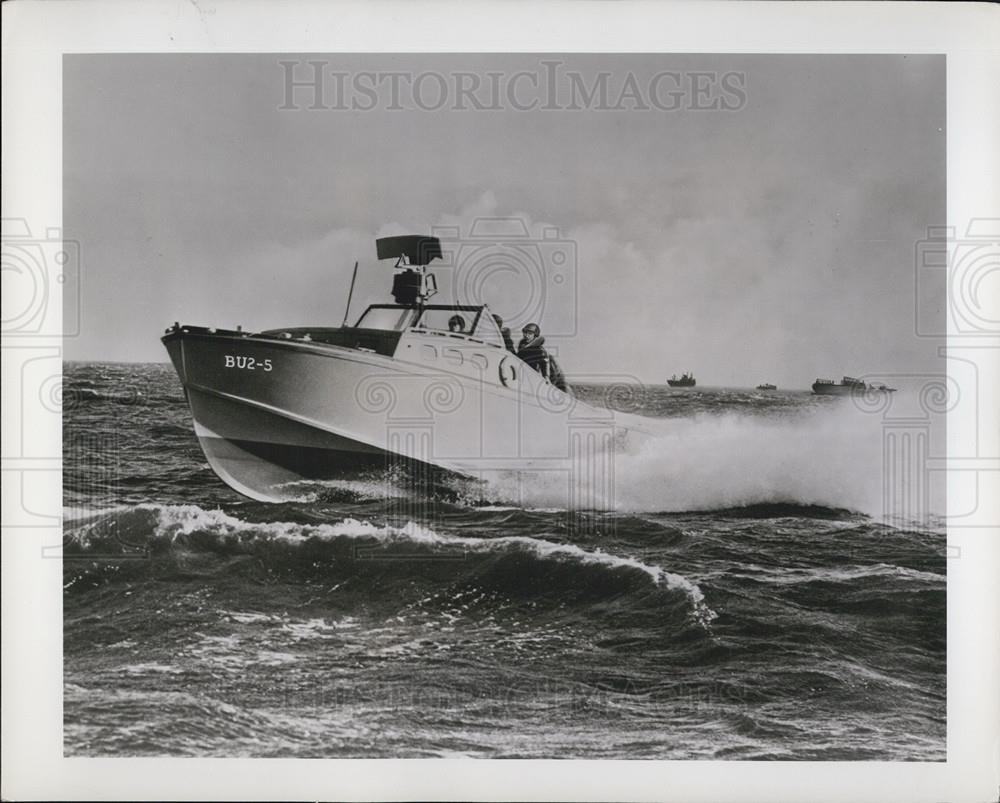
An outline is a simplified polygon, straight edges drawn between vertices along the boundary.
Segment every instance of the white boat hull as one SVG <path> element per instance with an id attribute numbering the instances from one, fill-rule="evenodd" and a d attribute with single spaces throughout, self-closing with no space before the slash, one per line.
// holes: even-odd
<path id="1" fill-rule="evenodd" d="M 284 487 L 299 480 L 325 478 L 365 467 L 412 463 L 479 478 L 500 471 L 595 472 L 594 461 L 609 462 L 630 436 L 621 414 L 590 406 L 555 388 L 508 351 L 471 338 L 411 330 L 403 332 L 390 355 L 292 336 L 247 334 L 176 326 L 163 339 L 185 388 L 200 444 L 212 469 L 234 490 L 260 501 L 281 501 L 288 497 Z"/>

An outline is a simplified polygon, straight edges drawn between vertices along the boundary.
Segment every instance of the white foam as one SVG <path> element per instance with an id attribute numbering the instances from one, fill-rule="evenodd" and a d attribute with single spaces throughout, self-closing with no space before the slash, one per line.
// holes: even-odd
<path id="1" fill-rule="evenodd" d="M 822 567 L 806 569 L 759 569 L 752 566 L 754 576 L 766 576 L 768 582 L 779 585 L 792 585 L 811 582 L 845 582 L 870 578 L 888 578 L 895 577 L 939 584 L 945 584 L 947 578 L 943 575 L 932 572 L 927 572 L 889 564 L 880 563 L 868 565 L 856 565 L 833 568 Z"/>
<path id="2" fill-rule="evenodd" d="M 391 475 L 387 475 L 377 479 L 361 479 L 297 480 L 280 484 L 276 487 L 293 494 L 297 491 L 303 491 L 302 496 L 290 496 L 286 501 L 301 501 L 310 502 L 319 499 L 323 490 L 346 492 L 360 499 L 378 500 L 390 498 L 403 498 L 407 496 L 407 490 L 392 481 Z"/>
<path id="3" fill-rule="evenodd" d="M 80 525 L 92 519 L 99 518 L 114 513 L 126 511 L 136 508 L 134 506 L 124 505 L 114 505 L 104 508 L 92 508 L 80 506 L 63 506 L 62 515 L 64 526 L 68 524 Z"/>
<path id="4" fill-rule="evenodd" d="M 513 504 L 526 509 L 550 508 L 600 510 L 636 513 L 710 510 L 761 504 L 787 503 L 849 509 L 880 517 L 887 503 L 883 496 L 883 419 L 846 404 L 783 417 L 701 414 L 687 418 L 648 420 L 650 433 L 627 451 L 600 453 L 594 458 L 601 462 L 576 475 L 561 471 L 501 472 L 486 476 L 485 500 L 495 505 Z"/>
<path id="5" fill-rule="evenodd" d="M 385 541 L 402 537 L 414 541 L 432 542 L 439 536 L 430 529 L 410 521 L 404 527 L 382 526 L 352 518 L 348 518 L 333 524 L 325 523 L 314 525 L 285 522 L 248 522 L 226 513 L 220 509 L 206 510 L 196 505 L 148 506 L 158 513 L 155 532 L 159 536 L 175 537 L 200 532 L 209 532 L 220 535 L 249 534 L 261 537 L 294 541 L 308 538 L 367 537 Z"/>

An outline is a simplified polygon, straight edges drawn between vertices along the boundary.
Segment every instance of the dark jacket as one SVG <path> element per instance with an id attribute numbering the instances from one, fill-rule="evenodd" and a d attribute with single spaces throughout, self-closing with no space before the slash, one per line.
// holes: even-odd
<path id="1" fill-rule="evenodd" d="M 542 335 L 532 339 L 522 338 L 517 347 L 517 356 L 532 368 L 548 378 L 548 366 L 549 356 L 547 352 L 544 348 L 545 339 Z"/>
<path id="2" fill-rule="evenodd" d="M 564 392 L 571 393 L 570 389 L 567 383 L 564 375 L 554 356 L 549 355 L 549 381 L 558 388 Z"/>
<path id="3" fill-rule="evenodd" d="M 518 345 L 517 356 L 558 388 L 569 393 L 564 375 L 555 360 L 544 348 L 545 339 L 543 335 L 530 340 L 522 339 Z"/>
<path id="4" fill-rule="evenodd" d="M 511 330 L 507 327 L 501 327 L 501 333 L 505 347 L 509 352 L 517 354 L 511 335 Z"/>

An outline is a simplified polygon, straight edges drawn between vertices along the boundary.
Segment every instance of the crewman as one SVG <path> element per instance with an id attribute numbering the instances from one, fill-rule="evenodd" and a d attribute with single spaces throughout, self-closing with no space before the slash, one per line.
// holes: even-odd
<path id="1" fill-rule="evenodd" d="M 460 333 L 465 331 L 465 320 L 461 315 L 455 314 L 449 319 L 448 324 L 449 331 Z"/>
<path id="2" fill-rule="evenodd" d="M 509 327 L 505 327 L 502 317 L 494 313 L 493 317 L 502 335 L 505 347 L 510 353 L 516 353 Z"/>
<path id="3" fill-rule="evenodd" d="M 564 375 L 555 360 L 544 348 L 545 338 L 541 335 L 540 328 L 537 324 L 529 323 L 522 328 L 522 338 L 518 345 L 517 356 L 562 391 L 569 392 Z"/>

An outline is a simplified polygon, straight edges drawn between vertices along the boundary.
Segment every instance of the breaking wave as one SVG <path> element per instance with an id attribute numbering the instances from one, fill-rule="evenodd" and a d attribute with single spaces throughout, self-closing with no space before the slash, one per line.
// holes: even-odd
<path id="1" fill-rule="evenodd" d="M 64 556 L 74 559 L 147 556 L 151 561 L 132 561 L 135 570 L 148 571 L 147 562 L 158 572 L 182 576 L 216 573 L 244 573 L 249 569 L 289 578 L 330 580 L 377 574 L 383 593 L 392 595 L 393 582 L 472 583 L 521 599 L 558 598 L 561 602 L 582 603 L 630 596 L 642 605 L 683 602 L 694 621 L 706 625 L 715 617 L 697 584 L 685 577 L 637 559 L 528 536 L 473 537 L 442 533 L 413 521 L 397 526 L 350 518 L 334 522 L 248 521 L 220 510 L 206 510 L 198 506 L 140 504 L 87 513 L 65 522 Z M 92 583 L 95 575 L 85 568 L 76 579 Z M 116 565 L 114 578 L 130 576 Z"/>

